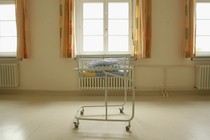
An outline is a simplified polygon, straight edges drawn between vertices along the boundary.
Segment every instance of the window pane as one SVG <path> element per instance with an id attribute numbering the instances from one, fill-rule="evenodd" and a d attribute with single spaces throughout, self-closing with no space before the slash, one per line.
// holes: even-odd
<path id="1" fill-rule="evenodd" d="M 209 46 L 210 42 L 210 36 L 205 37 L 201 36 L 202 37 L 198 36 L 196 38 L 196 51 L 210 51 L 210 44 Z"/>
<path id="2" fill-rule="evenodd" d="M 103 20 L 83 20 L 83 34 L 86 35 L 103 35 Z"/>
<path id="3" fill-rule="evenodd" d="M 90 52 L 90 51 L 94 52 L 103 51 L 104 46 L 102 45 L 104 44 L 103 40 L 103 36 L 83 36 L 83 51 L 86 52 Z"/>
<path id="4" fill-rule="evenodd" d="M 197 20 L 196 33 L 198 35 L 210 35 L 210 20 Z"/>
<path id="5" fill-rule="evenodd" d="M 109 35 L 128 35 L 128 28 L 129 30 L 128 20 L 109 20 L 108 29 L 109 29 L 108 32 Z"/>
<path id="6" fill-rule="evenodd" d="M 125 52 L 129 51 L 129 49 L 128 36 L 109 36 L 108 39 L 108 51 L 113 51 L 122 52 L 127 51 Z"/>
<path id="7" fill-rule="evenodd" d="M 4 21 L 0 22 L 0 36 L 16 36 L 17 32 L 16 34 L 16 22 L 14 21 Z"/>
<path id="8" fill-rule="evenodd" d="M 83 3 L 83 19 L 103 19 L 103 14 L 104 16 L 103 11 L 103 3 Z"/>
<path id="9" fill-rule="evenodd" d="M 17 38 L 15 37 L 1 37 L 0 40 L 0 52 L 16 52 L 16 51 L 17 45 L 16 47 L 17 42 Z"/>
<path id="10" fill-rule="evenodd" d="M 109 20 L 110 18 L 119 19 L 128 19 L 129 17 L 129 7 L 128 3 L 124 2 L 117 2 L 119 3 L 110 2 L 108 5 L 108 14 L 109 12 L 108 16 Z"/>
<path id="11" fill-rule="evenodd" d="M 197 3 L 196 6 L 196 10 L 197 12 L 196 13 L 197 19 L 210 19 L 210 13 L 209 15 L 210 11 L 210 3 Z"/>
<path id="12" fill-rule="evenodd" d="M 3 4 L 5 5 L 0 5 L 0 20 L 15 20 L 16 19 L 15 12 L 15 5 L 13 4 Z"/>

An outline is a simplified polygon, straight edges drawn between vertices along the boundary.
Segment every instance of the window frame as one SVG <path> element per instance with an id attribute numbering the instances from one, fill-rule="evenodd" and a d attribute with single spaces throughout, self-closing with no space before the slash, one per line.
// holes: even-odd
<path id="1" fill-rule="evenodd" d="M 76 35 L 76 43 L 75 54 L 78 55 L 115 55 L 128 54 L 132 56 L 134 55 L 134 51 L 132 37 L 133 32 L 132 25 L 133 16 L 132 15 L 132 4 L 131 0 L 77 0 L 76 3 L 76 11 L 75 15 L 76 27 L 75 33 Z M 128 52 L 120 52 L 122 53 L 116 52 L 108 52 L 108 30 L 106 30 L 108 25 L 108 14 L 106 14 L 106 12 L 108 9 L 108 3 L 112 3 L 110 2 L 128 2 L 129 6 L 129 16 L 128 23 L 129 21 L 128 33 Z M 104 50 L 101 52 L 84 52 L 83 49 L 83 3 L 87 3 L 85 2 L 89 3 L 100 2 L 104 3 L 103 22 L 103 29 L 104 33 L 103 36 L 104 46 Z"/>
<path id="2" fill-rule="evenodd" d="M 196 47 L 195 52 L 196 50 L 196 56 L 195 57 L 200 60 L 200 58 L 204 60 L 209 60 L 210 56 L 210 51 L 199 51 L 201 52 L 197 51 L 198 47 L 197 49 L 197 44 L 198 43 L 196 43 Z M 210 5 L 210 0 L 196 0 L 196 27 L 197 25 L 197 21 L 200 20 L 202 19 L 198 19 L 197 16 L 197 3 L 209 3 Z M 197 35 L 197 31 L 196 30 L 195 38 L 196 36 L 196 41 L 197 42 L 197 37 L 197 36 L 201 36 L 201 35 Z M 210 35 L 202 35 L 203 36 L 209 36 L 210 38 Z M 210 20 L 210 19 L 204 19 L 206 20 Z M 195 29 L 197 30 L 197 28 Z"/>
<path id="3" fill-rule="evenodd" d="M 10 58 L 14 59 L 12 58 L 17 58 L 17 47 L 16 48 L 16 52 L 0 52 L 0 58 L 1 60 L 5 60 L 5 58 L 10 59 Z M 0 5 L 5 5 L 10 4 L 8 5 L 13 4 L 15 5 L 15 0 L 0 0 Z M 17 40 L 17 33 L 16 36 L 7 36 L 10 37 L 16 37 Z M 14 21 L 16 22 L 16 18 Z M 16 29 L 17 31 L 17 26 Z M 17 45 L 17 41 L 16 44 Z"/>

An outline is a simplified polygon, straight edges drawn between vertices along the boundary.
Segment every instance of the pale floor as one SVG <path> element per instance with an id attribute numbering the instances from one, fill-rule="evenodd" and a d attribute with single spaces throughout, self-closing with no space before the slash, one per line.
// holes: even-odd
<path id="1" fill-rule="evenodd" d="M 140 96 L 136 97 L 136 105 L 134 118 L 131 122 L 131 132 L 126 132 L 125 129 L 127 122 L 109 122 L 87 121 L 80 121 L 79 129 L 75 129 L 73 123 L 75 121 L 74 116 L 76 112 L 81 105 L 97 105 L 104 102 L 102 97 L 86 96 L 81 96 L 55 95 L 8 95 L 0 94 L 0 140 L 210 140 L 210 96 L 206 95 L 197 96 L 193 95 L 183 96 L 171 96 L 167 97 L 157 96 Z M 120 103 L 122 97 L 116 96 L 118 97 L 111 97 L 110 102 L 115 103 Z M 130 113 L 130 105 L 128 102 L 128 107 L 126 108 L 128 113 Z M 96 113 L 97 109 L 93 111 Z"/>

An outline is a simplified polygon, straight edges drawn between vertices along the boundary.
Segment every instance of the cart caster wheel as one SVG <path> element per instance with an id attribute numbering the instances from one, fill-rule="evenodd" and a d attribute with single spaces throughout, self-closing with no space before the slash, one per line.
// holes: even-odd
<path id="1" fill-rule="evenodd" d="M 79 127 L 79 123 L 75 122 L 74 123 L 74 127 L 77 129 Z"/>
<path id="2" fill-rule="evenodd" d="M 80 110 L 80 115 L 83 115 L 84 114 L 84 110 L 82 110 L 81 112 Z"/>
<path id="3" fill-rule="evenodd" d="M 119 108 L 120 112 L 121 113 L 125 113 L 123 111 L 124 109 L 123 108 Z"/>
<path id="4" fill-rule="evenodd" d="M 130 126 L 126 126 L 126 131 L 130 131 Z"/>

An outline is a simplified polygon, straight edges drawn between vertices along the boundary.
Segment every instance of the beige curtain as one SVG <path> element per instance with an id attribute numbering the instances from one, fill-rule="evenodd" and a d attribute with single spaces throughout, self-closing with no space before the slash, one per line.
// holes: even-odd
<path id="1" fill-rule="evenodd" d="M 185 52 L 185 58 L 194 57 L 195 57 L 196 49 L 196 0 L 184 0 L 185 6 L 185 44 L 184 48 Z"/>
<path id="2" fill-rule="evenodd" d="M 135 58 L 150 58 L 151 56 L 151 35 L 152 31 L 151 18 L 152 4 L 152 0 L 136 0 L 135 5 L 135 25 L 134 46 Z"/>
<path id="3" fill-rule="evenodd" d="M 74 0 L 60 0 L 60 53 L 62 58 L 70 58 L 74 57 Z"/>
<path id="4" fill-rule="evenodd" d="M 27 0 L 15 0 L 16 8 L 16 15 L 17 31 L 17 58 L 22 59 L 30 58 L 29 57 L 29 47 L 30 43 L 29 38 L 30 38 L 29 36 L 28 19 L 27 4 Z"/>

